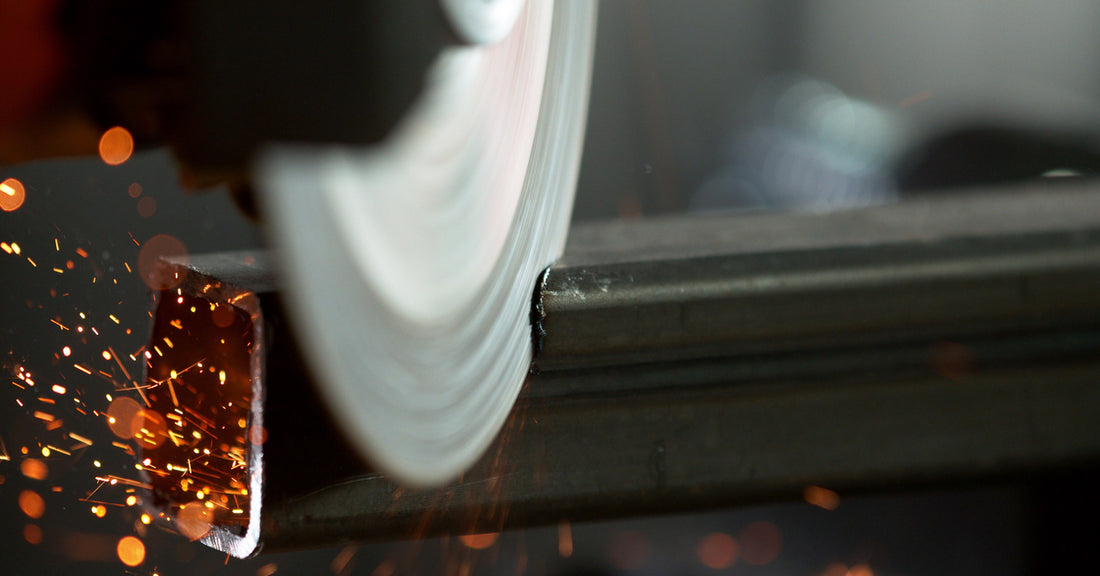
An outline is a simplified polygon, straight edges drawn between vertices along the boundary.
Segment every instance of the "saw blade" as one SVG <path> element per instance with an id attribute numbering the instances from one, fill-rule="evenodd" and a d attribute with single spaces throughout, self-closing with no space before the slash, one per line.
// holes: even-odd
<path id="1" fill-rule="evenodd" d="M 561 255 L 568 227 L 583 138 L 595 25 L 595 3 L 585 0 L 528 0 L 507 37 L 493 45 L 447 49 L 432 68 L 424 94 L 386 142 L 373 148 L 276 146 L 264 151 L 257 168 L 261 204 L 276 249 L 295 328 L 321 390 L 337 420 L 363 454 L 382 471 L 409 485 L 435 485 L 452 479 L 475 462 L 500 430 L 523 384 L 531 358 L 529 311 L 531 294 L 539 273 Z"/>

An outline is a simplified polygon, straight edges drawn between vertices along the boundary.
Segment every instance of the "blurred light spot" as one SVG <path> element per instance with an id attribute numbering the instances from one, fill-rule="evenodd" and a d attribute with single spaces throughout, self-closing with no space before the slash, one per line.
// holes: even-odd
<path id="1" fill-rule="evenodd" d="M 168 429 L 166 420 L 159 412 L 149 409 L 141 409 L 131 420 L 130 429 L 133 438 L 143 449 L 154 449 L 160 446 L 167 438 Z"/>
<path id="2" fill-rule="evenodd" d="M 803 495 L 806 502 L 827 510 L 835 510 L 839 505 L 839 495 L 834 491 L 819 486 L 811 485 L 805 488 Z"/>
<path id="3" fill-rule="evenodd" d="M 91 512 L 98 518 L 103 518 L 106 514 L 106 510 L 105 506 L 101 505 L 95 505 L 91 508 Z"/>
<path id="4" fill-rule="evenodd" d="M 390 559 L 386 559 L 377 566 L 370 576 L 392 576 L 396 571 L 395 563 Z"/>
<path id="5" fill-rule="evenodd" d="M 723 533 L 710 533 L 698 545 L 696 549 L 697 556 L 701 563 L 712 569 L 723 569 L 728 568 L 734 564 L 738 555 L 738 543 L 731 535 Z"/>
<path id="6" fill-rule="evenodd" d="M 269 563 L 259 567 L 256 571 L 256 576 L 270 576 L 276 573 L 277 569 L 277 563 Z"/>
<path id="7" fill-rule="evenodd" d="M 29 517 L 33 519 L 37 519 L 43 516 L 45 509 L 45 503 L 41 496 L 32 490 L 23 490 L 18 497 L 18 503 L 21 510 Z"/>
<path id="8" fill-rule="evenodd" d="M 159 234 L 149 239 L 142 245 L 138 255 L 138 273 L 143 282 L 150 288 L 154 290 L 166 290 L 174 288 L 180 284 L 185 273 L 184 267 L 189 263 L 189 255 L 187 249 L 181 241 L 169 235 Z M 165 259 L 171 259 L 173 263 L 169 264 Z"/>
<path id="9" fill-rule="evenodd" d="M 126 498 L 125 502 L 127 506 L 134 506 L 137 502 L 137 497 L 134 495 L 130 495 Z"/>
<path id="10" fill-rule="evenodd" d="M 232 305 L 225 303 L 220 303 L 215 306 L 211 313 L 212 322 L 217 326 L 221 328 L 226 328 L 232 325 L 236 318 L 236 313 L 235 313 Z"/>
<path id="11" fill-rule="evenodd" d="M 40 460 L 33 458 L 28 458 L 21 461 L 20 469 L 24 476 L 31 479 L 38 480 L 45 480 L 48 474 L 48 468 L 46 464 Z"/>
<path id="12" fill-rule="evenodd" d="M 102 160 L 109 165 L 118 165 L 123 163 L 131 157 L 134 147 L 134 141 L 129 131 L 124 128 L 116 126 L 107 130 L 101 137 L 99 143 L 99 153 Z"/>
<path id="13" fill-rule="evenodd" d="M 900 108 L 906 108 L 925 101 L 933 97 L 933 91 L 925 89 L 910 96 L 902 100 L 900 103 Z"/>
<path id="14" fill-rule="evenodd" d="M 797 210 L 826 211 L 858 207 L 895 201 L 897 193 L 890 167 L 902 150 L 905 134 L 899 118 L 868 103 L 849 98 L 834 86 L 807 77 L 783 75 L 766 80 L 758 88 L 750 114 L 756 120 L 736 135 L 723 166 L 703 182 L 690 201 L 694 210 Z"/>
<path id="15" fill-rule="evenodd" d="M 41 543 L 43 539 L 43 534 L 41 529 L 39 526 L 32 524 L 26 524 L 23 529 L 23 536 L 26 541 L 32 545 L 36 545 Z"/>
<path id="16" fill-rule="evenodd" d="M 640 569 L 647 561 L 651 552 L 651 543 L 645 535 L 636 531 L 623 531 L 612 536 L 607 545 L 607 555 L 612 566 L 621 571 L 632 571 Z"/>
<path id="17" fill-rule="evenodd" d="M 137 213 L 143 218 L 148 218 L 154 215 L 157 209 L 157 202 L 152 196 L 145 196 L 140 198 L 137 204 Z"/>
<path id="18" fill-rule="evenodd" d="M 265 427 L 252 424 L 248 430 L 249 441 L 255 445 L 261 445 L 265 443 L 268 435 Z"/>
<path id="19" fill-rule="evenodd" d="M 75 532 L 64 532 L 61 536 L 61 540 L 59 548 L 61 553 L 69 560 L 83 562 L 111 562 L 114 558 L 115 536 L 106 534 Z"/>
<path id="20" fill-rule="evenodd" d="M 152 521 L 152 517 L 148 514 L 142 514 L 140 518 L 141 523 L 147 525 L 149 525 Z"/>
<path id="21" fill-rule="evenodd" d="M 141 540 L 132 536 L 126 536 L 119 540 L 117 546 L 117 554 L 120 561 L 127 566 L 135 567 L 141 564 L 145 558 L 145 547 Z"/>
<path id="22" fill-rule="evenodd" d="M 13 177 L 0 182 L 0 209 L 7 212 L 11 212 L 17 210 L 23 205 L 25 198 L 25 189 L 22 183 Z"/>
<path id="23" fill-rule="evenodd" d="M 132 198 L 137 198 L 141 195 L 143 191 L 143 186 L 139 183 L 135 182 L 128 185 L 128 195 Z"/>
<path id="24" fill-rule="evenodd" d="M 108 424 L 112 432 L 118 437 L 125 440 L 133 439 L 133 434 L 131 425 L 135 418 L 141 410 L 141 405 L 136 401 L 128 397 L 120 397 L 113 400 L 108 407 L 107 411 L 108 419 Z"/>
<path id="25" fill-rule="evenodd" d="M 782 538 L 780 530 L 775 524 L 765 521 L 760 521 L 749 524 L 737 535 L 741 545 L 741 557 L 746 563 L 754 565 L 764 565 L 773 561 L 780 555 L 782 544 Z"/>
<path id="26" fill-rule="evenodd" d="M 336 555 L 330 564 L 330 568 L 334 574 L 340 574 L 351 567 L 353 567 L 352 561 L 354 556 L 358 550 L 358 546 L 346 546 Z"/>
<path id="27" fill-rule="evenodd" d="M 204 537 L 211 529 L 214 515 L 212 511 L 199 503 L 189 503 L 181 506 L 177 515 L 175 524 L 181 535 L 192 541 L 198 540 Z"/>
<path id="28" fill-rule="evenodd" d="M 954 342 L 942 341 L 934 344 L 930 352 L 930 361 L 933 371 L 940 376 L 956 381 L 965 379 L 973 370 L 974 360 L 973 355 L 968 347 L 960 343 Z"/>
<path id="29" fill-rule="evenodd" d="M 847 576 L 873 576 L 873 573 L 869 566 L 865 564 L 856 564 L 851 567 L 847 572 Z"/>
<path id="30" fill-rule="evenodd" d="M 560 556 L 564 558 L 568 558 L 572 556 L 574 549 L 570 523 L 567 521 L 563 521 L 559 523 L 558 538 L 558 551 Z"/>
<path id="31" fill-rule="evenodd" d="M 463 545 L 471 549 L 480 550 L 486 549 L 492 546 L 498 538 L 499 533 L 484 533 L 482 534 L 471 534 L 461 535 L 459 538 Z"/>

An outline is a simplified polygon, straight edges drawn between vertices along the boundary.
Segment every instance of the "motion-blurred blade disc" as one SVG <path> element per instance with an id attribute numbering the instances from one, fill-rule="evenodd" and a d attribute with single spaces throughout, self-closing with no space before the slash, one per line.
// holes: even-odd
<path id="1" fill-rule="evenodd" d="M 399 480 L 421 486 L 453 479 L 480 456 L 502 426 L 524 380 L 531 358 L 529 301 L 538 273 L 560 255 L 567 231 L 583 136 L 595 21 L 595 4 L 585 0 L 528 0 L 509 35 L 493 46 L 455 48 L 442 55 L 430 74 L 427 91 L 384 145 L 366 150 L 341 147 L 277 147 L 267 151 L 258 167 L 262 204 L 279 257 L 299 338 L 337 420 L 372 462 Z"/>

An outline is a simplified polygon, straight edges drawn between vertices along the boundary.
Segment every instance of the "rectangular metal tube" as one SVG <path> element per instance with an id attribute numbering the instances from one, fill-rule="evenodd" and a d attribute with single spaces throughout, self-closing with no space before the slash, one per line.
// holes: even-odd
<path id="1" fill-rule="evenodd" d="M 564 262 L 551 269 L 538 296 L 544 333 L 533 373 L 503 433 L 483 459 L 457 483 L 424 493 L 401 489 L 359 462 L 317 399 L 286 322 L 264 254 L 224 254 L 193 258 L 192 273 L 258 293 L 267 338 L 265 475 L 261 533 L 266 551 L 369 538 L 399 538 L 449 532 L 480 532 L 527 525 L 696 509 L 795 496 L 809 483 L 850 490 L 1006 475 L 1100 459 L 1100 264 L 1100 190 L 1062 186 L 877 208 L 841 214 L 684 218 L 575 228 Z"/>

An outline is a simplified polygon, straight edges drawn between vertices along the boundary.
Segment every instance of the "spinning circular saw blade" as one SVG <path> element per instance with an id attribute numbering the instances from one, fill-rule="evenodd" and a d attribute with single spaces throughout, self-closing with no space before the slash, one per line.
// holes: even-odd
<path id="1" fill-rule="evenodd" d="M 370 461 L 397 480 L 414 485 L 432 485 L 451 480 L 475 462 L 500 430 L 523 384 L 531 358 L 530 299 L 538 274 L 561 254 L 567 232 L 584 131 L 595 19 L 595 4 L 582 0 L 527 0 L 504 38 L 490 45 L 447 49 L 432 67 L 425 91 L 389 138 L 374 148 L 275 146 L 264 153 L 257 169 L 261 206 L 270 222 L 299 339 L 336 420 Z"/>

